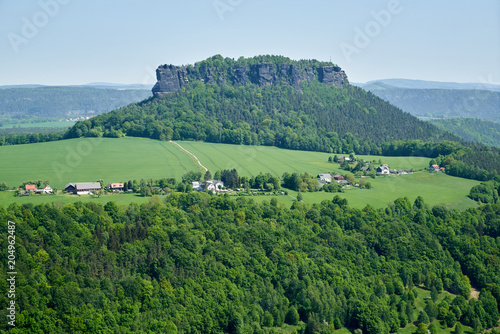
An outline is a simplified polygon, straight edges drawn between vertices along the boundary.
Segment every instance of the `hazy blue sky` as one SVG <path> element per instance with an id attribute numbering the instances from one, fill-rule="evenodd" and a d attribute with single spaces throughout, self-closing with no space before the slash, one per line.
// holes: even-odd
<path id="1" fill-rule="evenodd" d="M 192 63 L 216 54 L 234 58 L 264 54 L 280 54 L 294 59 L 311 58 L 333 61 L 344 69 L 352 82 L 359 82 L 387 78 L 403 78 L 440 81 L 500 83 L 500 5 L 498 0 L 467 1 L 463 0 L 358 0 L 354 1 L 314 0 L 305 1 L 289 0 L 197 0 L 178 1 L 158 0 L 40 0 L 0 0 L 0 85 L 33 83 L 53 85 L 60 84 L 81 84 L 94 82 L 139 83 L 155 83 L 154 70 L 160 64 L 170 63 L 178 65 Z"/>

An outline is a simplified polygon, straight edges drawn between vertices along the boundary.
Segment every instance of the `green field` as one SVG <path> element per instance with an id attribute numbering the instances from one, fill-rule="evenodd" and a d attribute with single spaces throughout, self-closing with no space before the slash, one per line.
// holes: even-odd
<path id="1" fill-rule="evenodd" d="M 229 169 L 236 168 L 241 175 L 254 175 L 260 172 L 269 172 L 277 176 L 281 176 L 285 172 L 294 172 L 314 174 L 329 172 L 346 173 L 338 168 L 339 164 L 334 164 L 328 163 L 328 157 L 334 155 L 326 153 L 280 149 L 275 147 L 235 145 L 227 144 L 215 144 L 200 142 L 184 141 L 179 143 L 186 149 L 196 155 L 207 168 L 212 171 L 219 169 Z M 410 169 L 419 170 L 428 167 L 430 158 L 418 157 L 392 157 L 370 156 L 359 155 L 358 158 L 371 161 L 380 159 L 383 163 L 387 163 L 391 169 Z"/>
<path id="2" fill-rule="evenodd" d="M 52 187 L 60 189 L 70 182 L 89 182 L 103 179 L 105 183 L 114 182 L 121 182 L 131 179 L 139 179 L 174 177 L 180 180 L 183 174 L 190 170 L 202 170 L 195 163 L 194 159 L 170 143 L 144 139 L 127 138 L 121 139 L 99 138 L 83 138 L 53 142 L 0 147 L 0 180 L 11 186 L 17 186 L 26 180 L 49 180 Z"/>
<path id="3" fill-rule="evenodd" d="M 16 187 L 28 180 L 48 180 L 53 188 L 61 189 L 69 182 L 88 182 L 103 179 L 105 183 L 126 181 L 130 179 L 157 179 L 167 177 L 174 177 L 179 181 L 184 173 L 191 170 L 203 172 L 203 170 L 192 157 L 172 143 L 139 138 L 82 138 L 55 142 L 0 147 L 0 182 L 6 182 L 9 187 Z M 240 174 L 249 176 L 267 172 L 279 176 L 286 172 L 307 172 L 312 175 L 325 172 L 346 174 L 338 165 L 326 162 L 330 154 L 324 153 L 286 150 L 273 147 L 218 144 L 195 142 L 177 142 L 196 156 L 213 174 L 216 170 L 236 168 Z M 480 183 L 476 181 L 452 177 L 441 173 L 432 173 L 420 171 L 409 175 L 378 177 L 374 179 L 367 179 L 373 186 L 371 190 L 349 189 L 339 195 L 348 199 L 351 206 L 361 208 L 369 203 L 375 207 L 384 207 L 398 197 L 408 196 L 412 202 L 420 194 L 427 203 L 433 205 L 444 203 L 450 208 L 462 209 L 478 205 L 473 201 L 467 198 L 470 188 Z M 11 191 L 0 195 L 2 203 L 29 201 L 33 203 L 52 201 L 66 202 L 80 200 L 89 200 L 103 202 L 110 200 L 122 203 L 147 201 L 143 198 L 131 195 L 112 195 L 99 198 L 87 197 L 34 196 L 19 198 L 13 197 Z M 374 160 L 389 164 L 390 168 L 422 170 L 428 166 L 429 159 L 420 157 L 398 157 L 358 156 L 366 160 Z M 332 199 L 335 194 L 322 192 L 304 193 L 304 200 L 310 202 L 319 202 Z M 290 196 L 277 196 L 278 200 L 286 205 L 290 205 L 297 193 L 290 190 Z M 272 196 L 251 196 L 256 201 L 270 200 Z"/>

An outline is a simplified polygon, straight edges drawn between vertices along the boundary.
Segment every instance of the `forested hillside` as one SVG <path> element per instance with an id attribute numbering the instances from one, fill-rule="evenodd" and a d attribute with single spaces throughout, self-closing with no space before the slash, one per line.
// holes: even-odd
<path id="1" fill-rule="evenodd" d="M 407 139 L 421 139 L 426 141 L 455 140 L 459 139 L 396 108 L 372 94 L 361 89 L 347 84 L 340 88 L 328 85 L 316 79 L 302 80 L 298 89 L 276 77 L 262 83 L 231 84 L 223 80 L 243 65 L 260 58 L 233 60 L 216 56 L 205 61 L 195 64 L 194 69 L 186 70 L 186 74 L 174 70 L 168 74 L 186 76 L 180 88 L 157 98 L 131 105 L 77 124 L 67 134 L 67 138 L 101 135 L 118 137 L 123 135 L 178 140 L 191 139 L 222 143 L 271 145 L 285 148 L 331 152 L 374 154 L 380 153 L 380 144 L 388 141 Z M 283 57 L 267 57 L 263 65 L 269 73 L 279 73 L 283 65 L 295 64 L 297 68 L 316 63 L 304 61 L 295 62 Z M 185 82 L 191 73 L 203 72 L 222 73 L 218 76 L 214 74 L 210 79 L 215 83 L 205 83 L 200 80 Z M 178 79 L 174 82 L 161 82 L 169 90 L 173 84 L 180 85 Z M 300 77 L 300 73 L 285 80 L 293 81 Z M 316 77 L 321 78 L 321 66 Z M 264 80 L 259 77 L 256 83 Z M 309 78 L 315 78 L 314 73 Z"/>
<path id="2" fill-rule="evenodd" d="M 499 324 L 500 266 L 498 260 L 500 233 L 500 205 L 493 204 L 463 212 L 447 210 L 439 206 L 429 208 L 420 197 L 413 203 L 402 197 L 385 209 L 376 210 L 369 206 L 362 210 L 350 208 L 345 201 L 337 197 L 316 205 L 295 202 L 290 209 L 278 205 L 275 199 L 261 204 L 242 198 L 235 200 L 205 193 L 171 194 L 164 204 L 154 197 L 148 204 L 119 207 L 111 201 L 104 206 L 94 203 L 62 205 L 11 205 L 6 209 L 0 206 L 1 248 L 3 257 L 7 258 L 7 220 L 15 222 L 16 286 L 17 325 L 9 333 L 100 333 L 104 332 L 165 333 L 264 333 L 288 323 L 298 333 L 328 333 L 338 328 L 361 329 L 363 333 L 387 333 L 418 324 L 420 333 L 437 333 L 437 327 L 463 329 L 458 323 L 469 326 L 477 333 Z M 6 261 L 1 261 L 0 286 L 7 292 Z M 6 320 L 7 296 L 0 295 L 1 317 Z M 471 298 L 471 287 L 481 292 Z M 0 329 L 6 331 L 6 321 L 2 321 Z"/>
<path id="3" fill-rule="evenodd" d="M 480 142 L 487 145 L 499 147 L 500 149 L 500 123 L 497 123 L 474 118 L 452 118 L 448 119 L 430 120 L 429 122 L 462 138 L 467 141 Z M 500 111 L 500 104 L 499 109 Z"/>
<path id="4" fill-rule="evenodd" d="M 418 89 L 395 87 L 385 83 L 379 82 L 376 82 L 364 85 L 363 88 L 370 91 L 377 96 L 400 108 L 404 111 L 419 117 L 441 118 L 464 117 L 471 117 L 496 122 L 500 122 L 500 92 L 486 90 L 486 86 L 483 90 L 477 89 L 473 90 L 455 89 Z"/>
<path id="5" fill-rule="evenodd" d="M 16 88 L 0 89 L 0 123 L 12 123 L 24 119 L 36 117 L 37 118 L 61 118 L 81 116 L 92 116 L 110 111 L 147 98 L 151 96 L 151 92 L 144 90 L 129 90 L 107 89 L 84 87 L 56 87 L 48 86 L 46 87 L 22 88 Z"/>

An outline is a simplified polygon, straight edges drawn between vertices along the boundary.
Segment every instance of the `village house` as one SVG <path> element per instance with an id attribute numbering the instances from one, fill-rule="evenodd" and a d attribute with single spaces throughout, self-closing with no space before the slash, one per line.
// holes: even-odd
<path id="1" fill-rule="evenodd" d="M 378 167 L 377 167 L 376 171 L 377 175 L 388 175 L 390 174 L 390 170 L 388 166 L 387 165 L 383 165 Z"/>
<path id="2" fill-rule="evenodd" d="M 338 182 L 346 179 L 343 177 L 345 176 L 338 174 L 333 176 L 334 180 L 336 180 Z"/>
<path id="3" fill-rule="evenodd" d="M 428 169 L 431 171 L 439 171 L 440 169 L 439 165 L 435 164 L 433 165 Z"/>
<path id="4" fill-rule="evenodd" d="M 322 181 L 326 183 L 331 183 L 332 178 L 331 174 L 325 173 L 327 174 L 321 174 L 317 175 L 317 177 L 320 182 Z"/>
<path id="5" fill-rule="evenodd" d="M 45 187 L 41 189 L 37 189 L 36 192 L 39 194 L 50 194 L 54 191 L 53 190 L 48 184 L 44 186 Z"/>
<path id="6" fill-rule="evenodd" d="M 225 184 L 221 181 L 215 180 L 209 180 L 207 181 L 198 182 L 196 181 L 191 183 L 192 189 L 198 191 L 206 191 L 211 190 L 215 192 L 221 191 Z"/>
<path id="7" fill-rule="evenodd" d="M 123 192 L 124 190 L 124 184 L 122 183 L 109 183 L 106 187 L 107 190 L 113 192 Z"/>
<path id="8" fill-rule="evenodd" d="M 203 181 L 201 184 L 202 189 L 206 191 L 211 190 L 215 192 L 220 191 L 221 191 L 224 186 L 224 184 L 222 181 L 214 180 L 210 180 L 208 181 Z"/>
<path id="9" fill-rule="evenodd" d="M 94 191 L 101 190 L 101 186 L 100 182 L 86 182 L 82 183 L 68 183 L 65 187 L 65 191 L 69 193 L 73 193 L 79 195 L 88 194 L 92 194 L 93 192 Z"/>
<path id="10" fill-rule="evenodd" d="M 36 189 L 36 185 L 32 184 L 26 184 L 25 187 L 25 189 L 27 192 L 30 191 L 36 192 L 37 188 Z"/>

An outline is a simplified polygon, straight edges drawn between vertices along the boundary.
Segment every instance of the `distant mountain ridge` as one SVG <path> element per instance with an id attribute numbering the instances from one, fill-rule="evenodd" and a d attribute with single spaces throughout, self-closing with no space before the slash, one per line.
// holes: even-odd
<path id="1" fill-rule="evenodd" d="M 39 117 L 48 118 L 55 118 L 79 116 L 93 116 L 113 110 L 122 107 L 131 103 L 140 101 L 151 96 L 150 91 L 142 89 L 116 89 L 92 87 L 54 86 L 40 86 L 38 87 L 10 88 L 0 89 L 0 121 L 8 123 L 10 119 L 18 121 L 27 118 Z"/>
<path id="2" fill-rule="evenodd" d="M 500 91 L 469 89 L 480 84 L 460 84 L 450 85 L 446 83 L 421 82 L 417 81 L 415 87 L 449 87 L 456 86 L 462 88 L 456 89 L 452 89 L 434 88 L 430 89 L 418 88 L 405 88 L 392 86 L 388 83 L 393 83 L 401 85 L 410 85 L 415 81 L 394 79 L 392 80 L 383 80 L 360 85 L 363 89 L 367 90 L 416 117 L 437 118 L 471 117 L 496 122 L 500 122 Z M 494 85 L 490 85 L 489 88 L 494 89 Z"/>
<path id="3" fill-rule="evenodd" d="M 147 84 L 123 84 L 115 83 L 97 82 L 93 83 L 78 85 L 48 85 L 34 84 L 12 85 L 0 85 L 0 89 L 27 89 L 34 88 L 67 87 L 77 88 L 86 87 L 95 88 L 112 89 L 123 90 L 127 89 L 136 90 L 150 90 L 153 85 Z"/>
<path id="4" fill-rule="evenodd" d="M 380 83 L 389 86 L 398 88 L 419 89 L 438 89 L 461 90 L 488 90 L 493 91 L 500 92 L 500 84 L 480 83 L 463 83 L 449 82 L 427 81 L 423 80 L 401 79 L 378 79 L 380 80 L 375 80 L 364 83 L 352 83 L 352 84 L 362 88 L 367 89 L 372 86 Z"/>

